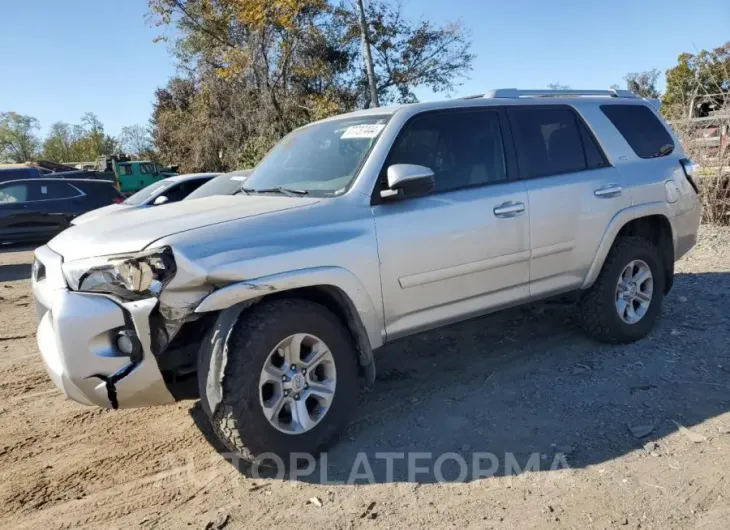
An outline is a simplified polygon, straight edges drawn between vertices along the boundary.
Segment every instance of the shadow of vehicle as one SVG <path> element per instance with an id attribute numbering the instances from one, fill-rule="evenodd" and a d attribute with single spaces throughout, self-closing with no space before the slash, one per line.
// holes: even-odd
<path id="1" fill-rule="evenodd" d="M 485 476 L 500 476 L 553 469 L 580 468 L 600 464 L 634 451 L 662 451 L 656 444 L 681 426 L 690 428 L 730 410 L 730 313 L 722 295 L 730 290 L 730 274 L 724 273 L 676 274 L 674 289 L 666 299 L 659 326 L 645 339 L 631 345 L 611 345 L 594 342 L 579 331 L 573 321 L 574 305 L 562 302 L 543 302 L 506 311 L 415 336 L 388 345 L 377 352 L 378 379 L 372 390 L 363 393 L 359 410 L 338 443 L 298 480 L 319 483 L 347 482 L 354 470 L 358 483 L 379 482 L 431 483 L 446 480 L 470 481 Z M 218 451 L 222 450 L 199 406 L 190 411 L 195 422 Z M 246 466 L 240 470 L 248 476 L 252 470 Z"/>
<path id="2" fill-rule="evenodd" d="M 31 266 L 27 264 L 10 264 L 6 265 L 0 265 L 0 282 L 13 281 L 29 279 L 31 275 Z"/>

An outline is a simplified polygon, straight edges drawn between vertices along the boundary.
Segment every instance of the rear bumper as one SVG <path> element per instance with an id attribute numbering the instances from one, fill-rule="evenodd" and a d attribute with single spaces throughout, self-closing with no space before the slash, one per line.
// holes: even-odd
<path id="1" fill-rule="evenodd" d="M 120 303 L 105 296 L 71 292 L 66 288 L 61 271 L 61 258 L 45 246 L 36 250 L 36 260 L 41 263 L 44 277 L 37 276 L 35 267 L 32 283 L 39 323 L 37 334 L 37 341 L 45 367 L 52 381 L 68 397 L 83 404 L 111 408 L 130 408 L 171 403 L 175 400 L 167 389 L 150 348 L 149 314 L 156 307 L 157 299 Z M 133 327 L 142 345 L 142 359 L 131 359 L 116 348 L 117 332 Z"/>

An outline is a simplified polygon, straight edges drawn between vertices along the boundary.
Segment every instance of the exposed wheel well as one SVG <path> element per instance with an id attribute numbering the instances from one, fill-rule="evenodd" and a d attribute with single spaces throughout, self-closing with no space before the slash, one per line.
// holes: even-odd
<path id="1" fill-rule="evenodd" d="M 307 300 L 321 305 L 325 307 L 338 317 L 351 334 L 359 354 L 359 362 L 361 369 L 361 373 L 371 385 L 375 380 L 375 366 L 372 349 L 364 326 L 353 303 L 347 295 L 339 288 L 331 285 L 316 285 L 278 292 L 267 296 L 264 298 L 295 298 Z"/>
<path id="2" fill-rule="evenodd" d="M 623 226 L 616 237 L 629 236 L 641 237 L 650 241 L 659 249 L 660 255 L 665 268 L 665 295 L 671 290 L 673 284 L 674 262 L 674 250 L 672 233 L 672 229 L 668 219 L 662 215 L 653 215 L 634 219 Z"/>

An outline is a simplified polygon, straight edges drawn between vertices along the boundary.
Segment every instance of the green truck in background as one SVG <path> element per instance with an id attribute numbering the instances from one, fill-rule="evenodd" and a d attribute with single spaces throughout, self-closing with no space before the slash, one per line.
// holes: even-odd
<path id="1" fill-rule="evenodd" d="M 124 155 L 100 156 L 97 164 L 100 171 L 106 171 L 114 173 L 119 186 L 119 189 L 123 194 L 128 195 L 135 193 L 153 183 L 177 174 L 176 167 L 167 168 L 165 167 L 158 167 L 154 162 L 147 160 L 132 160 L 128 157 Z"/>

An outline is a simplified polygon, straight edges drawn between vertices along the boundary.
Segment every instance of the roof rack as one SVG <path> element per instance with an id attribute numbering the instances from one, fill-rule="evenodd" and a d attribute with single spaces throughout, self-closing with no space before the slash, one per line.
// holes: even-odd
<path id="1" fill-rule="evenodd" d="M 513 88 L 503 88 L 490 90 L 483 94 L 468 96 L 461 99 L 494 98 L 508 98 L 513 99 L 525 97 L 556 97 L 605 96 L 621 98 L 638 98 L 635 94 L 628 90 L 613 89 L 601 90 L 578 90 L 566 89 L 554 90 L 550 89 L 546 90 L 524 90 Z"/>

